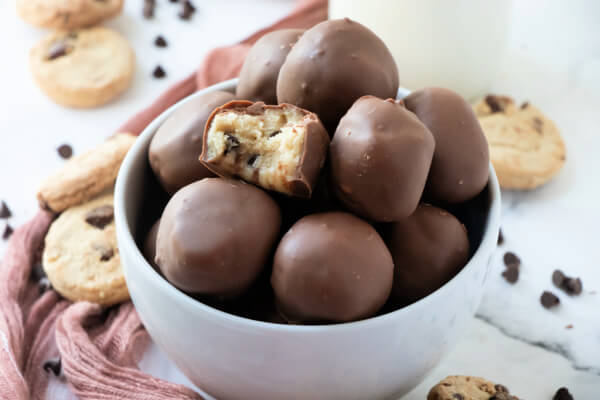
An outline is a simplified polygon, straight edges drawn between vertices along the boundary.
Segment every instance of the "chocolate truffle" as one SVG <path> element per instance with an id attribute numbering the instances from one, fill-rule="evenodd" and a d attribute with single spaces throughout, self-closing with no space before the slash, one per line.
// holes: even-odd
<path id="1" fill-rule="evenodd" d="M 277 97 L 279 103 L 291 103 L 316 113 L 332 133 L 340 119 L 356 99 L 364 95 L 372 95 L 382 98 L 396 97 L 399 82 L 397 66 L 389 50 L 380 38 L 363 25 L 348 19 L 326 21 L 318 24 L 304 33 L 288 55 L 280 70 L 277 83 Z"/>
<path id="2" fill-rule="evenodd" d="M 156 253 L 156 243 L 158 230 L 160 219 L 154 223 L 149 231 L 146 236 L 143 247 L 143 254 L 147 261 L 153 268 L 158 270 L 158 266 L 157 266 L 155 261 Z"/>
<path id="3" fill-rule="evenodd" d="M 417 115 L 433 134 L 436 145 L 430 172 L 425 190 L 426 198 L 435 202 L 448 203 L 457 203 L 467 201 L 481 192 L 487 183 L 489 171 L 489 154 L 487 141 L 476 117 L 468 103 L 459 95 L 447 89 L 439 88 L 427 88 L 413 93 L 404 99 L 406 107 Z"/>
<path id="4" fill-rule="evenodd" d="M 289 104 L 283 104 L 276 106 L 237 100 L 226 104 L 216 109 L 207 122 L 202 155 L 200 159 L 205 166 L 221 177 L 238 177 L 267 189 L 295 196 L 310 197 L 325 161 L 329 144 L 329 137 L 317 115 Z"/>
<path id="5" fill-rule="evenodd" d="M 263 101 L 268 104 L 277 104 L 276 88 L 277 78 L 281 67 L 286 57 L 305 30 L 299 29 L 284 29 L 268 33 L 261 37 L 253 46 L 248 53 L 240 73 L 236 94 L 238 98 L 255 101 Z"/>
<path id="6" fill-rule="evenodd" d="M 391 297 L 396 301 L 403 304 L 411 303 L 428 295 L 440 287 L 460 271 L 468 261 L 469 253 L 469 243 L 465 227 L 451 214 L 439 208 L 427 204 L 421 203 L 412 215 L 400 221 L 392 223 L 384 228 L 384 235 L 394 261 L 394 283 Z"/>
<path id="7" fill-rule="evenodd" d="M 169 201 L 162 216 L 158 231 L 156 261 L 167 280 L 185 292 L 227 298 L 236 297 L 252 284 L 267 262 L 279 233 L 281 218 L 278 206 L 265 192 L 258 188 L 240 181 L 217 178 L 206 178 L 186 186 L 178 191 Z"/>
<path id="8" fill-rule="evenodd" d="M 279 309 L 283 316 L 291 322 L 341 322 L 357 320 L 373 316 L 383 305 L 389 296 L 393 279 L 393 264 L 391 255 L 382 239 L 372 226 L 351 214 L 338 212 L 308 215 L 295 223 L 283 237 L 275 253 L 271 282 Z"/>
<path id="9" fill-rule="evenodd" d="M 389 99 L 385 101 L 372 96 L 364 96 L 357 100 L 340 121 L 330 146 L 330 162 L 331 180 L 338 199 L 350 210 L 371 220 L 388 222 L 399 220 L 411 214 L 417 207 L 425 185 L 435 146 L 432 134 L 418 119 L 399 102 Z"/>
<path id="10" fill-rule="evenodd" d="M 197 180 L 214 175 L 199 162 L 198 158 L 202 151 L 202 137 L 207 119 L 215 108 L 224 104 L 234 99 L 234 95 L 230 93 L 221 91 L 215 91 L 200 96 L 188 102 L 176 110 L 159 128 L 152 140 L 149 149 L 149 158 L 150 164 L 157 178 L 165 190 L 171 194 L 175 193 L 180 188 Z"/>

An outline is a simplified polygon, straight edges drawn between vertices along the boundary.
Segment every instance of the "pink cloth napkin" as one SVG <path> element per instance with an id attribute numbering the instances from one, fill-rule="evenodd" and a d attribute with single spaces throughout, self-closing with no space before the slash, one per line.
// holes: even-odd
<path id="1" fill-rule="evenodd" d="M 43 240 L 54 215 L 41 210 L 31 221 L 19 228 L 13 233 L 0 266 L 0 399 L 12 400 L 45 399 L 49 379 L 66 379 L 72 391 L 81 399 L 128 399 L 135 400 L 202 399 L 200 395 L 189 388 L 152 377 L 138 370 L 137 364 L 144 351 L 149 338 L 131 302 L 105 310 L 96 305 L 85 302 L 72 304 L 52 290 L 41 293 L 38 284 L 29 279 L 33 265 L 39 261 Z M 327 0 L 299 0 L 298 7 L 288 16 L 269 27 L 261 30 L 238 44 L 213 50 L 206 58 L 197 72 L 175 85 L 161 96 L 149 107 L 133 117 L 118 130 L 137 134 L 161 112 L 184 97 L 203 87 L 237 76 L 249 48 L 263 34 L 273 30 L 287 28 L 307 28 L 327 18 Z M 43 368 L 44 364 L 51 359 L 60 360 L 62 368 L 59 378 Z"/>

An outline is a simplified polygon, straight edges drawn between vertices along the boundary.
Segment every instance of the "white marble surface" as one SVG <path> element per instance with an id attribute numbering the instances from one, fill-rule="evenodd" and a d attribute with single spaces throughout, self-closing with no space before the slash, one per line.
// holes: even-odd
<path id="1" fill-rule="evenodd" d="M 491 89 L 495 92 L 511 94 L 519 100 L 529 100 L 554 119 L 564 135 L 568 150 L 566 166 L 555 180 L 543 188 L 525 193 L 503 192 L 503 227 L 505 243 L 496 254 L 495 272 L 478 313 L 458 346 L 406 399 L 424 399 L 430 385 L 449 374 L 481 375 L 503 383 L 525 399 L 550 399 L 559 386 L 568 386 L 577 400 L 600 399 L 600 292 L 600 251 L 597 228 L 600 224 L 600 212 L 596 206 L 600 192 L 600 159 L 596 154 L 600 144 L 600 23 L 600 1 L 531 0 L 514 2 L 509 52 Z M 169 85 L 195 68 L 208 50 L 218 45 L 234 42 L 285 14 L 293 5 L 292 0 L 230 1 L 198 0 L 199 11 L 191 23 L 182 23 L 174 17 L 175 10 L 166 0 L 160 1 L 156 20 L 146 23 L 139 17 L 141 1 L 129 1 L 124 15 L 108 24 L 125 34 L 133 44 L 138 57 L 138 69 L 133 88 L 115 103 L 96 110 L 84 111 L 67 110 L 50 103 L 36 88 L 28 75 L 27 50 L 43 33 L 24 24 L 14 14 L 14 0 L 0 1 L 0 33 L 4 38 L 0 76 L 0 198 L 8 202 L 15 216 L 9 222 L 14 225 L 24 222 L 35 212 L 34 187 L 47 172 L 62 163 L 54 149 L 63 142 L 73 144 L 76 154 L 92 147 L 113 131 L 128 116 L 145 105 Z M 143 370 L 176 382 L 189 383 L 156 347 L 151 347 L 141 364 Z M 555 268 L 583 279 L 584 294 L 572 298 L 553 288 L 550 275 Z M 516 252 L 523 261 L 520 280 L 513 287 L 500 278 L 502 253 L 508 250 Z M 539 305 L 540 292 L 549 289 L 559 295 L 562 304 L 550 312 Z M 170 75 L 163 82 L 150 79 L 150 71 L 159 61 Z M 153 36 L 163 33 L 171 43 L 169 49 L 155 49 L 152 44 Z M 54 384 L 49 399 L 69 398 L 63 386 Z M 0 255 L 4 245 L 0 240 Z"/>

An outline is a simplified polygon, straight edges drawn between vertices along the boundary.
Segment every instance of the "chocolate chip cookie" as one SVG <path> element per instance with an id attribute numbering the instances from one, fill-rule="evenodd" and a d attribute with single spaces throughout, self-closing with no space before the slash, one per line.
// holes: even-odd
<path id="1" fill-rule="evenodd" d="M 124 0 L 17 0 L 16 5 L 19 16 L 27 22 L 35 26 L 52 29 L 76 29 L 91 26 L 116 15 L 122 11 Z"/>
<path id="2" fill-rule="evenodd" d="M 518 398 L 510 394 L 508 389 L 504 386 L 500 384 L 495 384 L 482 378 L 469 376 L 448 376 L 437 384 L 432 387 L 427 397 L 427 400 L 518 400 Z"/>
<path id="3" fill-rule="evenodd" d="M 88 301 L 107 306 L 129 299 L 129 295 L 122 271 L 116 237 L 113 210 L 113 193 L 107 193 L 79 206 L 70 208 L 61 214 L 52 224 L 45 239 L 45 246 L 42 259 L 43 267 L 54 289 L 71 301 Z"/>

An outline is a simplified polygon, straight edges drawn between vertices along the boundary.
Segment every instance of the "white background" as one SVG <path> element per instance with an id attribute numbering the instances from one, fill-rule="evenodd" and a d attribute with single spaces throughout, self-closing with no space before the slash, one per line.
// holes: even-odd
<path id="1" fill-rule="evenodd" d="M 505 384 L 515 393 L 526 399 L 550 399 L 559 386 L 568 386 L 577 400 L 600 398 L 600 302 L 590 291 L 600 290 L 600 257 L 598 247 L 600 161 L 597 155 L 600 142 L 600 3 L 596 1 L 515 1 L 510 32 L 510 49 L 492 89 L 536 104 L 553 118 L 564 133 L 568 151 L 566 167 L 556 180 L 542 189 L 524 194 L 504 192 L 504 228 L 507 248 L 517 251 L 524 261 L 522 278 L 516 286 L 509 286 L 499 276 L 500 262 L 478 314 L 494 325 L 475 318 L 461 343 L 407 399 L 424 399 L 430 385 L 449 374 L 480 375 Z M 176 18 L 178 8 L 165 0 L 159 0 L 154 21 L 141 19 L 141 0 L 128 0 L 124 15 L 107 23 L 129 39 L 137 54 L 137 71 L 133 87 L 114 103 L 94 110 L 71 110 L 55 105 L 41 94 L 29 76 L 28 50 L 45 32 L 27 25 L 15 16 L 13 0 L 0 0 L 0 32 L 2 39 L 0 54 L 0 199 L 6 200 L 15 215 L 9 222 L 16 226 L 30 218 L 36 211 L 35 188 L 44 176 L 62 163 L 55 150 L 61 143 L 70 143 L 78 154 L 94 146 L 110 134 L 130 116 L 148 104 L 171 84 L 193 72 L 209 49 L 239 41 L 257 29 L 273 22 L 287 13 L 293 6 L 292 0 L 201 0 L 196 0 L 198 11 L 191 22 L 183 22 Z M 548 275 L 556 265 L 583 278 L 586 293 L 578 299 L 564 299 L 560 309 L 551 313 L 542 309 L 537 301 L 540 291 L 549 286 Z M 173 381 L 188 382 L 153 346 L 141 364 L 144 370 Z M 169 74 L 165 80 L 154 80 L 150 73 L 159 62 Z M 169 48 L 157 49 L 152 42 L 156 34 L 163 34 L 169 42 Z M 570 359 L 524 342 L 541 342 L 565 353 Z M 65 391 L 53 385 L 51 399 L 61 399 Z M 568 322 L 575 324 L 572 330 L 563 329 Z M 589 372 L 572 369 L 573 364 Z"/>

